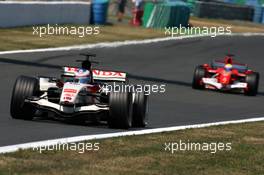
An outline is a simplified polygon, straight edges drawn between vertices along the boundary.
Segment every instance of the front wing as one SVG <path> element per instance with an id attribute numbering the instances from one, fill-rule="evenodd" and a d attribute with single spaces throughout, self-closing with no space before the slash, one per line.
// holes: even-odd
<path id="1" fill-rule="evenodd" d="M 75 107 L 77 106 L 67 106 L 54 103 L 51 102 L 46 99 L 40 99 L 38 100 L 26 100 L 25 102 L 30 104 L 36 107 L 37 109 L 42 110 L 53 112 L 54 112 L 62 116 L 71 117 L 78 115 L 85 114 L 91 114 L 103 112 L 109 110 L 109 107 L 106 105 L 99 105 L 93 104 L 85 106 Z"/>
<path id="2" fill-rule="evenodd" d="M 235 82 L 232 84 L 228 85 L 224 85 L 220 83 L 219 84 L 216 78 L 203 78 L 202 81 L 205 86 L 205 88 L 211 89 L 224 90 L 229 90 L 238 89 L 243 90 L 247 88 L 247 83 L 241 82 Z"/>

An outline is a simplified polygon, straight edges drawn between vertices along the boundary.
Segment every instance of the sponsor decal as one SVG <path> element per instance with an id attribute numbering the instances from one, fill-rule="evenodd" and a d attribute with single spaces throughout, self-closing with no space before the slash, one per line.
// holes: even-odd
<path id="1" fill-rule="evenodd" d="M 90 72 L 88 70 L 80 68 L 70 67 L 65 67 L 64 71 L 67 73 L 72 73 L 76 76 L 82 77 L 85 76 L 89 76 L 90 74 Z"/>
<path id="2" fill-rule="evenodd" d="M 78 70 L 78 68 L 70 67 L 65 67 L 65 71 L 68 72 L 77 72 Z"/>
<path id="3" fill-rule="evenodd" d="M 119 72 L 105 71 L 97 70 L 93 70 L 93 74 L 96 76 L 100 76 L 113 77 L 125 77 L 125 73 Z"/>
<path id="4" fill-rule="evenodd" d="M 77 90 L 75 89 L 64 89 L 64 91 L 62 92 L 67 93 L 77 93 Z"/>
<path id="5" fill-rule="evenodd" d="M 64 97 L 73 97 L 75 95 L 73 94 L 64 94 Z"/>
<path id="6" fill-rule="evenodd" d="M 62 99 L 69 101 L 73 100 L 72 99 L 71 97 L 65 97 Z"/>

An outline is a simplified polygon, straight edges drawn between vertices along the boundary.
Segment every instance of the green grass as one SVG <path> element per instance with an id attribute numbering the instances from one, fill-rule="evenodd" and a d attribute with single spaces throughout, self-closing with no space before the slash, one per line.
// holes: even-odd
<path id="1" fill-rule="evenodd" d="M 122 24 L 117 24 L 119 25 L 100 26 L 100 35 L 87 35 L 84 37 L 78 37 L 78 35 L 47 35 L 40 37 L 37 35 L 33 35 L 33 31 L 34 31 L 32 27 L 14 28 L 4 29 L 0 29 L 0 50 L 2 51 L 9 50 L 26 49 L 43 48 L 64 46 L 84 44 L 104 42 L 120 41 L 129 40 L 138 40 L 162 37 L 164 36 L 163 31 L 159 30 L 147 29 L 139 27 L 132 27 L 128 25 Z M 63 25 L 63 27 L 68 26 L 69 28 L 69 25 Z"/>
<path id="2" fill-rule="evenodd" d="M 155 38 L 166 37 L 165 30 L 147 29 L 140 27 L 133 27 L 125 23 L 119 23 L 112 25 L 100 26 L 100 35 L 88 35 L 85 37 L 81 38 L 75 35 L 47 35 L 40 38 L 39 36 L 33 34 L 33 27 L 29 27 L 7 28 L 9 29 L 0 28 L 0 51 L 27 49 L 44 48 L 66 46 L 74 45 L 96 43 L 103 42 L 122 41 L 127 40 L 138 40 Z M 232 27 L 232 32 L 236 33 L 247 32 L 264 32 L 264 26 L 247 22 L 221 20 L 203 19 L 192 17 L 190 23 L 195 27 L 201 27 L 205 26 L 209 27 L 216 26 L 221 26 L 225 27 L 230 26 Z M 63 26 L 69 26 L 68 24 Z"/>
<path id="3" fill-rule="evenodd" d="M 88 151 L 83 154 L 80 154 L 74 151 L 46 151 L 41 154 L 31 150 L 27 150 L 5 154 L 0 156 L 0 174 L 52 174 L 56 175 L 65 174 L 107 174 L 111 175 L 122 174 L 142 174 L 183 175 L 222 175 L 226 174 L 231 175 L 259 175 L 264 174 L 264 122 L 257 122 L 259 123 L 242 124 L 222 126 L 198 129 L 192 129 L 167 133 L 145 135 L 141 136 L 134 136 L 100 140 L 100 147 L 99 151 Z M 172 154 L 164 149 L 164 142 L 179 142 L 180 140 L 187 142 L 208 143 L 215 142 L 232 143 L 232 151 L 219 151 L 213 154 L 208 151 L 177 151 Z"/>

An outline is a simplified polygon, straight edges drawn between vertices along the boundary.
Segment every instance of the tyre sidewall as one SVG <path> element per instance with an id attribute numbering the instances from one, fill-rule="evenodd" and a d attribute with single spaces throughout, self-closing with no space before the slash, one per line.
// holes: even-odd
<path id="1" fill-rule="evenodd" d="M 24 102 L 27 97 L 30 97 L 36 95 L 38 90 L 38 80 L 35 78 L 25 76 L 21 76 L 19 77 L 18 77 L 15 83 L 12 93 L 11 103 L 10 110 L 11 115 L 13 118 L 30 120 L 31 119 L 32 119 L 34 114 L 36 111 L 36 109 L 32 106 Z"/>

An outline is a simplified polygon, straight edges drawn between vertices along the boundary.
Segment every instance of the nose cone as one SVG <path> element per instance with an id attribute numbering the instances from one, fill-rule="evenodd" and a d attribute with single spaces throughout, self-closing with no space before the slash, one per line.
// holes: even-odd
<path id="1" fill-rule="evenodd" d="M 219 79 L 219 83 L 226 85 L 230 84 L 231 78 L 231 73 L 224 73 L 220 75 Z"/>
<path id="2" fill-rule="evenodd" d="M 80 91 L 84 86 L 83 84 L 76 83 L 72 83 L 69 82 L 65 83 L 63 89 L 60 100 L 60 104 L 74 104 L 77 97 Z"/>

